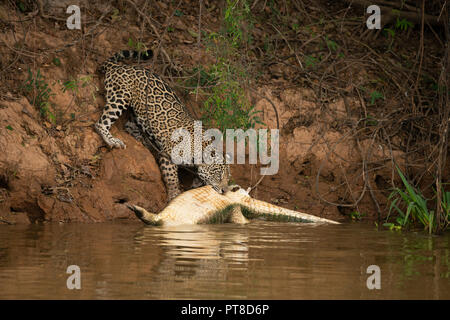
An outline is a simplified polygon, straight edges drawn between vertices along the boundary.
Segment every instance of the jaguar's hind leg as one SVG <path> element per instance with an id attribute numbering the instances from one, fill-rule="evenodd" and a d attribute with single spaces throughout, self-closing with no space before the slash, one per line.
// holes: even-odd
<path id="1" fill-rule="evenodd" d="M 137 140 L 142 143 L 144 142 L 143 132 L 142 130 L 134 119 L 135 118 L 131 118 L 128 122 L 126 122 L 125 126 L 124 126 L 127 133 L 134 137 Z"/>
<path id="2" fill-rule="evenodd" d="M 167 189 L 168 196 L 168 200 L 170 201 L 181 193 L 179 186 L 178 169 L 177 165 L 174 164 L 170 159 L 166 157 L 161 155 L 159 161 L 161 173 Z"/>
<path id="3" fill-rule="evenodd" d="M 135 115 L 131 115 L 129 120 L 125 125 L 125 130 L 138 141 L 142 143 L 144 146 L 150 150 L 155 147 L 155 141 L 153 135 L 150 134 L 144 131 L 143 130 L 142 128 L 138 123 Z"/>

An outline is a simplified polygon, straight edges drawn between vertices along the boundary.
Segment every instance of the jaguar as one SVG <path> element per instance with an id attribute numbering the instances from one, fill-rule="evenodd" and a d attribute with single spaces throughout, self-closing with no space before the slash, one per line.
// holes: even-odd
<path id="1" fill-rule="evenodd" d="M 191 138 L 190 145 L 191 149 L 195 144 L 193 139 L 201 139 L 202 148 L 206 148 L 206 142 L 202 140 L 204 128 L 201 137 L 194 135 L 194 124 L 196 120 L 190 113 L 175 93 L 161 77 L 140 66 L 134 66 L 121 63 L 124 59 L 139 58 L 145 61 L 153 56 L 152 49 L 140 53 L 132 50 L 123 50 L 118 52 L 104 62 L 100 67 L 100 71 L 105 74 L 106 103 L 102 115 L 95 125 L 96 130 L 110 148 L 120 148 L 125 149 L 126 145 L 118 138 L 113 136 L 110 131 L 111 127 L 127 108 L 132 111 L 130 119 L 125 125 L 129 133 L 142 142 L 149 141 L 157 150 L 159 154 L 158 160 L 163 180 L 166 186 L 169 201 L 181 193 L 178 172 L 178 165 L 172 159 L 172 149 L 180 142 L 172 140 L 172 134 L 180 128 L 188 131 Z M 230 167 L 222 154 L 215 154 L 213 163 L 197 163 L 193 160 L 182 163 L 182 166 L 194 168 L 202 184 L 209 185 L 218 193 L 223 193 L 227 191 L 231 176 Z"/>

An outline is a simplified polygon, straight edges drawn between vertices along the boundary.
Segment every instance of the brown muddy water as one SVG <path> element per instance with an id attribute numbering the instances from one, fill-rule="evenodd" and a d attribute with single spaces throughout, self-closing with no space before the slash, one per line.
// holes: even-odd
<path id="1" fill-rule="evenodd" d="M 62 224 L 0 226 L 0 299 L 239 299 L 450 299 L 449 234 L 437 237 L 415 232 L 404 233 L 376 230 L 373 224 L 350 223 L 341 225 L 319 225 L 256 221 L 244 226 L 230 224 L 185 226 L 168 228 L 145 226 L 139 222 L 124 221 L 112 223 L 92 224 Z M 81 289 L 68 290 L 66 283 L 68 278 L 67 267 L 76 264 L 80 269 Z M 366 282 L 369 276 L 366 269 L 371 265 L 378 265 L 380 269 L 381 289 L 368 290 Z"/>

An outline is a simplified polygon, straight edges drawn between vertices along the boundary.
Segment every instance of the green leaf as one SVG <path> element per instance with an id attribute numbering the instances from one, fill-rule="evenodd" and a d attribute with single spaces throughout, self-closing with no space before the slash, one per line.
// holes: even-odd
<path id="1" fill-rule="evenodd" d="M 26 9 L 25 4 L 21 1 L 17 3 L 18 6 L 20 11 L 23 13 L 27 10 Z"/>
<path id="2" fill-rule="evenodd" d="M 371 99 L 370 104 L 373 105 L 376 100 L 379 99 L 384 98 L 383 94 L 375 90 L 371 94 Z"/>
<path id="3" fill-rule="evenodd" d="M 8 125 L 7 127 L 6 125 L 6 129 L 11 130 L 12 132 L 13 128 L 10 126 L 12 125 Z"/>
<path id="4" fill-rule="evenodd" d="M 407 190 L 407 191 L 413 200 L 416 202 L 418 197 L 411 185 L 408 182 L 404 176 L 399 168 L 397 166 L 397 170 Z"/>
<path id="5" fill-rule="evenodd" d="M 385 31 L 393 38 L 395 35 L 395 30 L 388 28 L 384 28 L 384 32 Z"/>
<path id="6" fill-rule="evenodd" d="M 59 58 L 55 57 L 52 61 L 55 66 L 60 66 L 61 64 L 61 62 Z"/>
<path id="7" fill-rule="evenodd" d="M 188 29 L 189 34 L 193 37 L 195 38 L 199 38 L 198 37 L 199 34 L 191 29 Z"/>
<path id="8" fill-rule="evenodd" d="M 310 66 L 314 66 L 318 61 L 318 59 L 312 56 L 307 55 L 305 59 L 305 63 L 307 67 Z"/>
<path id="9" fill-rule="evenodd" d="M 128 46 L 131 48 L 134 48 L 134 40 L 133 42 L 132 38 L 129 38 L 128 42 Z"/>
<path id="10" fill-rule="evenodd" d="M 403 220 L 403 225 L 402 223 L 403 227 L 408 221 L 408 217 L 409 217 L 411 212 L 414 208 L 416 203 L 412 202 L 408 204 L 406 215 Z"/>
<path id="11" fill-rule="evenodd" d="M 111 16 L 111 18 L 112 22 L 113 22 L 120 17 L 119 16 L 120 11 L 116 8 L 113 10 L 113 12 Z"/>
<path id="12" fill-rule="evenodd" d="M 409 28 L 411 28 L 413 27 L 413 23 L 409 21 L 404 18 L 400 20 L 397 16 L 396 24 L 396 28 L 400 29 L 401 30 L 405 31 Z"/>

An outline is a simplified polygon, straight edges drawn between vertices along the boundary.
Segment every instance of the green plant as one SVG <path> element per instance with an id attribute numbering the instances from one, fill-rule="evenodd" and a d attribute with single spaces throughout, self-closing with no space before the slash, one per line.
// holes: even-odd
<path id="1" fill-rule="evenodd" d="M 393 223 L 384 223 L 383 226 L 388 228 L 392 231 L 393 230 L 398 231 L 402 230 L 402 226 L 400 225 L 396 225 Z"/>
<path id="2" fill-rule="evenodd" d="M 411 28 L 415 25 L 413 23 L 409 21 L 404 18 L 400 20 L 397 16 L 395 28 L 405 31 L 409 29 L 407 28 Z"/>
<path id="3" fill-rule="evenodd" d="M 388 46 L 388 50 L 391 50 L 393 44 L 395 39 L 395 30 L 394 30 L 390 28 L 384 28 L 383 30 L 385 35 L 390 39 L 389 45 Z"/>
<path id="4" fill-rule="evenodd" d="M 131 38 L 130 37 L 127 44 L 131 49 L 148 56 L 148 49 L 145 44 L 139 41 L 136 41 Z"/>
<path id="5" fill-rule="evenodd" d="M 385 219 L 388 220 L 393 209 L 397 211 L 398 215 L 395 220 L 396 224 L 387 222 L 383 225 L 392 229 L 400 229 L 414 223 L 420 223 L 430 234 L 436 230 L 437 225 L 435 215 L 435 211 L 428 208 L 427 200 L 419 190 L 410 185 L 399 168 L 397 166 L 397 170 L 405 189 L 395 188 L 387 199 L 391 202 L 388 217 Z M 450 219 L 450 191 L 445 191 L 442 186 L 441 191 L 441 207 L 443 211 L 443 217 L 447 224 L 447 227 Z M 435 189 L 433 199 L 437 199 L 436 195 L 437 193 Z"/>
<path id="6" fill-rule="evenodd" d="M 329 50 L 334 51 L 336 51 L 338 46 L 336 42 L 334 41 L 329 39 L 328 36 L 325 36 L 325 40 L 326 44 L 329 49 Z"/>
<path id="7" fill-rule="evenodd" d="M 78 93 L 78 84 L 77 80 L 73 79 L 71 80 L 70 80 L 63 82 L 63 86 L 62 91 L 65 92 L 69 90 L 70 91 L 72 91 L 72 93 Z"/>
<path id="8" fill-rule="evenodd" d="M 443 187 L 442 189 L 442 195 L 441 208 L 442 206 L 444 216 L 447 221 L 450 221 L 450 191 L 444 191 Z"/>
<path id="9" fill-rule="evenodd" d="M 375 119 L 374 116 L 373 116 L 369 114 L 366 119 L 365 122 L 368 126 L 374 126 L 378 125 L 378 120 Z"/>
<path id="10" fill-rule="evenodd" d="M 259 111 L 256 111 L 253 106 L 249 103 L 244 90 L 239 82 L 232 78 L 238 71 L 228 64 L 223 61 L 214 66 L 213 74 L 218 83 L 213 89 L 211 95 L 204 103 L 202 120 L 209 126 L 214 126 L 225 132 L 226 129 L 239 128 L 246 130 L 250 128 L 254 128 L 256 124 L 264 124 L 258 116 Z"/>
<path id="11" fill-rule="evenodd" d="M 232 47 L 237 48 L 241 45 L 244 38 L 244 34 L 242 26 L 250 20 L 250 9 L 249 5 L 246 0 L 227 0 L 227 5 L 225 9 L 224 18 L 224 25 L 225 29 L 224 36 L 224 40 L 229 41 Z"/>
<path id="12" fill-rule="evenodd" d="M 315 65 L 318 61 L 318 59 L 312 56 L 308 55 L 306 55 L 305 58 L 305 63 L 307 67 L 314 67 Z"/>
<path id="13" fill-rule="evenodd" d="M 413 23 L 405 19 L 406 18 L 400 19 L 398 17 L 400 13 L 398 10 L 392 10 L 393 14 L 397 14 L 397 17 L 395 25 L 391 28 L 385 28 L 383 29 L 384 33 L 390 40 L 390 42 L 388 46 L 388 50 L 391 50 L 393 44 L 395 39 L 396 32 L 393 28 L 399 30 L 405 31 L 413 27 L 414 25 Z"/>
<path id="14" fill-rule="evenodd" d="M 367 215 L 365 214 L 355 210 L 356 211 L 352 211 L 349 215 L 352 220 L 361 220 L 362 217 Z"/>
<path id="15" fill-rule="evenodd" d="M 374 104 L 376 100 L 381 99 L 385 98 L 384 97 L 382 93 L 376 90 L 375 90 L 371 92 L 370 97 L 370 105 L 373 105 Z"/>
<path id="16" fill-rule="evenodd" d="M 59 58 L 55 57 L 52 61 L 55 66 L 60 66 L 61 64 L 61 62 Z"/>
<path id="17" fill-rule="evenodd" d="M 27 96 L 31 104 L 37 107 L 42 117 L 47 118 L 52 122 L 55 123 L 55 118 L 54 114 L 50 111 L 50 103 L 49 101 L 50 97 L 54 95 L 39 70 L 38 68 L 37 72 L 35 77 L 29 68 L 28 70 L 28 76 L 25 82 L 22 86 L 22 88 Z"/>
<path id="18" fill-rule="evenodd" d="M 225 129 L 233 129 L 240 128 L 244 130 L 255 127 L 256 124 L 263 124 L 255 108 L 249 101 L 244 88 L 250 82 L 248 65 L 244 62 L 245 56 L 245 47 L 251 40 L 246 31 L 252 27 L 252 18 L 250 14 L 250 8 L 246 0 L 226 0 L 223 24 L 219 32 L 209 33 L 207 50 L 215 56 L 216 62 L 210 66 L 208 73 L 200 68 L 200 81 L 196 80 L 200 85 L 214 84 L 213 88 L 208 92 L 209 96 L 204 103 L 202 110 L 202 120 L 209 126 L 214 126 L 225 132 Z"/>
<path id="19" fill-rule="evenodd" d="M 25 2 L 21 1 L 16 1 L 16 4 L 19 10 L 23 13 L 25 13 L 27 10 L 27 4 Z"/>
<path id="20" fill-rule="evenodd" d="M 94 102 L 96 99 L 96 95 L 95 93 L 99 90 L 97 86 L 93 83 L 92 78 L 93 78 L 92 75 L 87 75 L 85 76 L 81 76 L 79 79 L 80 82 L 81 80 L 81 87 L 83 88 L 87 87 L 91 87 L 90 89 L 92 98 Z"/>
<path id="21" fill-rule="evenodd" d="M 111 16 L 111 21 L 114 22 L 119 19 L 120 20 L 119 12 L 120 14 L 120 12 L 116 7 L 113 11 L 113 12 Z"/>
<path id="22" fill-rule="evenodd" d="M 392 38 L 396 37 L 395 36 L 395 30 L 394 30 L 390 28 L 385 28 L 383 29 L 386 33 L 386 34 Z"/>
<path id="23" fill-rule="evenodd" d="M 421 192 L 410 185 L 399 168 L 397 167 L 398 173 L 403 183 L 405 190 L 396 187 L 391 193 L 387 199 L 391 202 L 387 219 L 388 219 L 393 209 L 397 211 L 398 215 L 396 219 L 397 224 L 404 227 L 414 221 L 419 221 L 424 227 L 431 234 L 435 227 L 434 211 L 428 209 L 426 198 L 421 193 Z M 406 208 L 405 211 L 399 208 L 402 203 L 402 208 Z"/>
<path id="24" fill-rule="evenodd" d="M 195 88 L 197 85 L 201 87 L 215 85 L 217 84 L 217 80 L 215 77 L 215 75 L 210 72 L 202 66 L 200 65 L 199 67 L 195 67 L 189 72 L 190 76 L 184 82 L 185 86 Z"/>

